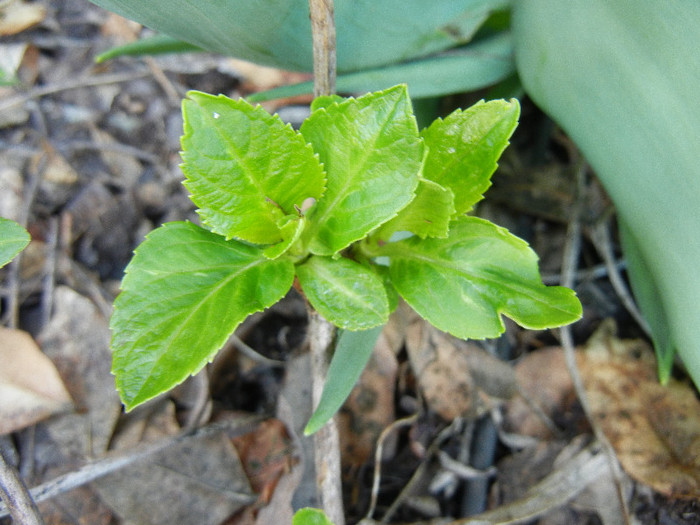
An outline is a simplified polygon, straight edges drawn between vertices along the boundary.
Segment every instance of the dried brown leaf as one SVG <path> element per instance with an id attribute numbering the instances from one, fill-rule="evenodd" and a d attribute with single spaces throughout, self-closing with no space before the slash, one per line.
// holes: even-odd
<path id="1" fill-rule="evenodd" d="M 477 407 L 474 382 L 470 373 L 468 360 L 462 351 L 455 346 L 446 336 L 420 319 L 407 328 L 406 346 L 410 362 L 426 401 L 430 408 L 443 418 L 450 421 L 456 418 L 474 413 Z"/>
<path id="2" fill-rule="evenodd" d="M 607 322 L 591 337 L 578 359 L 579 364 L 593 414 L 613 446 L 623 467 L 631 477 L 670 497 L 700 498 L 700 404 L 691 385 L 673 379 L 665 386 L 658 383 L 654 355 L 648 344 L 640 340 L 621 340 L 616 337 L 614 324 Z"/>
<path id="3" fill-rule="evenodd" d="M 28 3 L 18 0 L 11 0 L 0 5 L 0 36 L 6 36 L 16 34 L 28 28 L 41 22 L 45 18 L 46 12 L 46 7 L 38 3 Z"/>
<path id="4" fill-rule="evenodd" d="M 237 450 L 253 490 L 259 495 L 259 501 L 264 504 L 269 502 L 279 480 L 284 473 L 290 470 L 292 458 L 291 452 L 292 444 L 284 424 L 281 420 L 272 419 L 262 422 L 254 432 L 232 439 Z"/>
<path id="5" fill-rule="evenodd" d="M 29 426 L 52 415 L 66 411 L 72 407 L 72 401 L 52 361 L 43 354 L 29 334 L 24 331 L 0 328 L 0 401 L 0 434 L 6 434 Z"/>
<path id="6" fill-rule="evenodd" d="M 529 353 L 522 358 L 516 366 L 516 374 L 522 395 L 513 398 L 507 403 L 505 417 L 508 430 L 519 434 L 542 438 L 550 438 L 552 433 L 540 416 L 534 412 L 531 406 L 525 401 L 525 396 L 533 403 L 540 407 L 544 414 L 551 418 L 555 418 L 555 414 L 567 411 L 575 400 L 572 380 L 566 365 L 563 350 L 559 347 L 547 347 Z"/>

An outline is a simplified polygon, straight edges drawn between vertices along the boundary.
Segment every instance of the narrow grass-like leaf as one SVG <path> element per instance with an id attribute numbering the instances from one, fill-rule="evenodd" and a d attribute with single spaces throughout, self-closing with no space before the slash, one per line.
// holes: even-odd
<path id="1" fill-rule="evenodd" d="M 327 188 L 324 196 L 310 212 L 304 237 L 311 252 L 320 255 L 332 255 L 365 236 L 372 230 L 393 217 L 412 200 L 419 178 L 423 148 L 405 85 L 385 90 L 316 110 L 302 125 L 301 133 L 319 155 L 327 174 Z"/>
<path id="2" fill-rule="evenodd" d="M 277 116 L 270 115 L 260 107 L 254 107 L 242 100 L 232 100 L 222 95 L 214 96 L 191 91 L 183 104 L 185 131 L 182 141 L 183 149 L 183 170 L 187 178 L 185 185 L 190 191 L 202 219 L 215 233 L 259 244 L 274 244 L 283 240 L 279 225 L 285 216 L 297 216 L 296 209 L 308 198 L 320 199 L 324 188 L 324 172 L 310 145 L 295 131 Z"/>
<path id="3" fill-rule="evenodd" d="M 362 70 L 350 73 L 340 74 L 337 80 L 337 88 L 338 92 L 357 93 L 380 90 L 401 83 L 406 83 L 413 99 L 442 96 L 449 94 L 471 91 L 493 85 L 514 74 L 513 47 L 510 33 L 503 32 L 459 48 L 422 58 L 371 69 Z M 258 102 L 299 95 L 313 92 L 313 82 L 305 82 L 253 94 L 247 99 Z"/>
<path id="4" fill-rule="evenodd" d="M 135 56 L 190 52 L 202 51 L 202 48 L 162 34 L 158 34 L 153 36 L 144 38 L 119 46 L 114 47 L 96 56 L 95 61 L 99 63 L 122 56 Z"/>
<path id="5" fill-rule="evenodd" d="M 8 263 L 21 251 L 30 243 L 30 236 L 27 231 L 14 221 L 0 217 L 0 268 L 4 266 Z"/>
<path id="6" fill-rule="evenodd" d="M 542 284 L 537 265 L 537 256 L 524 241 L 510 234 L 506 230 L 480 218 L 466 217 L 452 222 L 448 239 L 410 239 L 386 245 L 386 253 L 391 256 L 390 273 L 396 289 L 418 313 L 438 328 L 461 338 L 481 339 L 499 336 L 504 330 L 501 314 L 509 317 L 525 328 L 540 329 L 559 326 L 573 322 L 581 317 L 581 306 L 573 291 L 562 287 L 548 287 Z"/>
<path id="7" fill-rule="evenodd" d="M 481 101 L 465 110 L 458 109 L 443 120 L 438 119 L 420 133 L 425 141 L 428 151 L 423 173 L 424 177 L 452 190 L 455 197 L 454 201 L 457 214 L 462 214 L 470 210 L 474 204 L 483 198 L 483 194 L 491 184 L 490 179 L 497 167 L 497 160 L 509 143 L 509 139 L 517 126 L 520 110 L 517 100 L 513 99 L 509 102 L 502 100 L 487 102 Z"/>
<path id="8" fill-rule="evenodd" d="M 387 322 L 389 314 L 389 305 L 383 282 L 375 272 L 359 263 L 343 257 L 336 259 L 320 256 L 313 256 L 295 269 L 302 288 L 311 305 L 326 319 L 340 328 L 351 330 L 364 330 Z"/>
<path id="9" fill-rule="evenodd" d="M 431 237 L 447 237 L 450 221 L 455 213 L 454 200 L 454 195 L 452 191 L 430 180 L 421 179 L 416 190 L 416 195 L 409 205 L 402 209 L 397 216 L 382 226 L 377 234 L 380 239 L 388 240 L 396 231 L 409 231 L 422 238 Z"/>
<path id="10" fill-rule="evenodd" d="M 349 395 L 371 356 L 374 347 L 383 329 L 383 324 L 372 329 L 361 331 L 350 331 L 344 330 L 340 332 L 334 353 L 332 357 L 322 395 L 319 403 L 304 430 L 305 435 L 313 434 L 337 413 Z"/>
<path id="11" fill-rule="evenodd" d="M 136 251 L 122 282 L 122 292 L 116 299 L 110 325 L 112 330 L 113 371 L 121 398 L 127 409 L 131 409 L 178 384 L 209 362 L 234 330 L 249 314 L 267 308 L 279 300 L 291 287 L 294 274 L 293 264 L 285 258 L 270 260 L 263 255 L 261 249 L 235 241 L 227 241 L 222 237 L 190 223 L 176 222 L 166 224 L 150 233 Z"/>

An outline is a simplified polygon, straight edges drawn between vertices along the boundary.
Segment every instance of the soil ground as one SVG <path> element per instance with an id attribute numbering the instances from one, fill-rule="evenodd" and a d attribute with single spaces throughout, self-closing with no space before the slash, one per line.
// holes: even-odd
<path id="1" fill-rule="evenodd" d="M 0 56 L 22 51 L 18 87 L 0 88 L 0 214 L 25 224 L 34 239 L 19 261 L 2 270 L 3 326 L 29 332 L 52 363 L 71 401 L 50 392 L 13 420 L 17 423 L 0 440 L 28 486 L 33 487 L 71 472 L 91 474 L 105 466 L 104 458 L 122 458 L 125 465 L 39 503 L 46 524 L 289 523 L 290 509 L 316 504 L 309 438 L 300 434 L 309 412 L 309 372 L 305 340 L 306 306 L 294 291 L 277 306 L 249 318 L 208 368 L 172 392 L 127 415 L 123 413 L 111 378 L 108 320 L 123 272 L 136 246 L 150 230 L 169 220 L 197 220 L 180 171 L 181 100 L 190 88 L 235 97 L 308 76 L 254 67 L 228 58 L 205 54 L 119 59 L 96 65 L 95 55 L 141 36 L 143 28 L 81 0 L 59 0 L 33 3 L 46 9 L 34 27 L 0 38 Z M 531 332 L 510 324 L 499 341 L 463 342 L 438 333 L 402 306 L 385 331 L 367 371 L 340 416 L 346 513 L 351 524 L 367 516 L 393 523 L 444 523 L 487 511 L 531 516 L 520 522 L 544 524 L 620 524 L 619 493 L 625 502 L 631 523 L 700 523 L 697 495 L 697 466 L 679 458 L 661 470 L 631 477 L 601 460 L 592 429 L 573 390 L 558 331 Z M 621 290 L 611 283 L 610 271 L 624 272 L 614 226 L 614 209 L 571 141 L 525 98 L 521 123 L 478 213 L 527 240 L 540 257 L 543 280 L 555 285 L 571 274 L 586 314 L 571 330 L 580 355 L 594 347 L 596 329 L 609 349 L 621 345 L 635 356 L 651 352 L 644 331 L 625 308 Z M 297 127 L 308 112 L 309 96 L 264 105 Z M 22 373 L 48 385 L 54 376 L 38 361 L 13 377 L 0 376 L 0 384 L 24 384 Z M 446 97 L 435 106 L 440 114 L 469 105 L 485 94 Z M 625 408 L 612 393 L 593 412 L 619 418 Z M 579 359 L 584 382 L 597 403 L 593 367 L 587 357 Z M 618 439 L 615 429 L 603 426 L 619 459 L 631 445 Z M 580 242 L 580 256 L 572 263 L 565 257 L 574 242 Z M 644 403 L 640 386 L 636 385 L 623 396 Z M 504 516 L 489 514 L 479 523 L 500 523 Z M 677 471 L 689 477 L 682 488 Z M 603 320 L 615 320 L 616 332 Z M 0 405 L 0 419 L 10 417 Z"/>

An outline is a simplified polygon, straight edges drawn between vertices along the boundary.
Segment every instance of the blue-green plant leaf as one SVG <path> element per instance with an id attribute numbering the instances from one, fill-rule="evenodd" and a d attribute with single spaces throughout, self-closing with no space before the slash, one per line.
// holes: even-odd
<path id="1" fill-rule="evenodd" d="M 559 326 L 570 323 L 580 318 L 582 311 L 580 303 L 571 289 L 543 285 L 539 274 L 536 255 L 525 242 L 486 220 L 474 217 L 464 217 L 452 222 L 448 239 L 431 238 L 423 240 L 414 238 L 385 245 L 386 254 L 391 256 L 390 272 L 392 281 L 400 295 L 423 317 L 436 327 L 461 338 L 479 339 L 496 337 L 504 331 L 501 314 L 509 317 L 525 328 L 540 329 Z"/>
<path id="2" fill-rule="evenodd" d="M 311 27 L 307 0 L 267 0 L 263 3 L 240 0 L 205 2 L 189 0 L 91 0 L 96 4 L 170 36 L 208 50 L 283 69 L 312 71 Z M 342 72 L 380 66 L 437 52 L 469 41 L 491 12 L 506 7 L 508 0 L 433 0 L 429 6 L 422 0 L 404 0 L 398 9 L 395 0 L 342 0 L 335 3 L 335 20 L 338 31 L 337 46 L 338 70 Z"/>
<path id="3" fill-rule="evenodd" d="M 324 190 L 324 173 L 317 157 L 301 135 L 287 125 L 276 115 L 271 115 L 262 108 L 252 106 L 244 100 L 232 100 L 222 95 L 214 96 L 199 92 L 190 92 L 183 104 L 185 134 L 182 139 L 185 181 L 202 221 L 215 232 L 228 238 L 236 238 L 259 244 L 274 244 L 284 240 L 279 224 L 286 224 L 285 217 L 296 217 L 303 202 L 309 198 L 319 199 Z"/>
<path id="4" fill-rule="evenodd" d="M 8 263 L 28 245 L 30 241 L 30 236 L 27 231 L 14 221 L 0 217 L 0 268 L 4 266 Z"/>
<path id="5" fill-rule="evenodd" d="M 405 86 L 397 86 L 381 92 L 373 93 L 316 110 L 301 126 L 301 133 L 319 155 L 327 175 L 326 192 L 309 213 L 307 227 L 303 235 L 311 252 L 320 255 L 332 255 L 365 236 L 371 231 L 394 216 L 413 199 L 422 161 L 423 147 Z"/>
<path id="6" fill-rule="evenodd" d="M 468 92 L 493 85 L 515 74 L 511 33 L 503 32 L 458 48 L 449 50 L 439 54 L 390 65 L 348 73 L 340 74 L 336 82 L 337 91 L 344 93 L 361 93 L 380 90 L 402 83 L 406 83 L 413 99 L 442 96 L 448 94 Z M 252 103 L 310 93 L 313 91 L 313 82 L 305 82 L 257 93 L 247 97 Z"/>
<path id="7" fill-rule="evenodd" d="M 166 35 L 158 34 L 153 36 L 140 39 L 136 41 L 112 48 L 96 56 L 95 61 L 99 63 L 122 56 L 137 56 L 202 51 L 202 49 L 196 46 L 171 37 Z"/>
<path id="8" fill-rule="evenodd" d="M 470 210 L 483 197 L 483 193 L 491 186 L 490 178 L 497 168 L 497 161 L 509 143 L 509 139 L 517 126 L 520 112 L 519 103 L 514 99 L 509 102 L 500 99 L 488 102 L 481 101 L 465 110 L 458 109 L 444 119 L 438 119 L 421 132 L 428 150 L 423 172 L 424 177 L 452 190 L 457 214 L 462 214 Z"/>
<path id="9" fill-rule="evenodd" d="M 328 371 L 326 381 L 320 401 L 304 430 L 304 435 L 310 435 L 316 432 L 337 413 L 351 392 L 370 358 L 374 347 L 383 329 L 383 324 L 372 329 L 361 331 L 340 331 L 335 350 Z"/>
<path id="10" fill-rule="evenodd" d="M 236 241 L 227 241 L 222 237 L 190 223 L 175 222 L 166 224 L 151 232 L 135 252 L 122 283 L 122 292 L 116 299 L 110 325 L 112 331 L 113 371 L 122 402 L 130 409 L 168 390 L 199 370 L 210 361 L 237 326 L 251 313 L 265 309 L 279 300 L 291 287 L 294 276 L 294 265 L 285 258 L 271 260 L 263 255 L 261 249 Z"/>
<path id="11" fill-rule="evenodd" d="M 700 69 L 697 65 L 700 46 L 700 2 L 689 0 L 666 2 L 643 2 L 595 0 L 527 0 L 514 3 L 512 23 L 517 48 L 516 58 L 523 85 L 531 98 L 560 124 L 584 152 L 615 204 L 629 251 L 632 284 L 641 308 L 652 327 L 663 378 L 668 372 L 669 354 L 676 348 L 696 385 L 700 388 L 700 290 L 700 212 L 700 166 L 697 143 L 700 136 Z"/>
<path id="12" fill-rule="evenodd" d="M 359 263 L 343 257 L 335 259 L 321 256 L 312 256 L 304 263 L 295 267 L 299 282 L 310 304 L 327 320 L 339 327 L 349 330 L 364 330 L 387 322 L 389 314 L 389 303 L 382 280 L 373 270 Z"/>

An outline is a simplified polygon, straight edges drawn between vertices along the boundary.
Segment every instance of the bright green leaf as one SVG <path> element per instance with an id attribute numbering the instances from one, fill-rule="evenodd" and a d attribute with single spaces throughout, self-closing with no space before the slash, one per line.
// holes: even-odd
<path id="1" fill-rule="evenodd" d="M 312 149 L 301 136 L 277 116 L 272 116 L 260 107 L 254 107 L 243 100 L 232 100 L 222 95 L 214 96 L 191 91 L 183 104 L 185 133 L 182 139 L 183 153 L 183 170 L 187 178 L 185 185 L 190 191 L 203 222 L 215 232 L 229 239 L 233 237 L 259 244 L 274 244 L 284 240 L 278 224 L 287 216 L 297 216 L 296 207 L 300 207 L 306 198 L 320 199 L 324 188 L 324 172 Z"/>
<path id="2" fill-rule="evenodd" d="M 337 326 L 349 330 L 364 330 L 387 322 L 389 314 L 389 305 L 384 286 L 381 279 L 374 271 L 359 263 L 343 257 L 337 259 L 319 256 L 313 256 L 295 269 L 302 288 L 311 305 L 326 319 Z"/>
<path id="3" fill-rule="evenodd" d="M 438 119 L 420 133 L 429 149 L 423 172 L 424 177 L 452 190 L 455 197 L 455 207 L 458 214 L 462 214 L 470 210 L 481 198 L 490 185 L 490 179 L 497 167 L 497 161 L 503 151 L 509 143 L 509 139 L 517 126 L 520 110 L 517 100 L 513 99 L 509 102 L 498 100 L 485 103 L 481 101 L 465 110 L 457 110 L 444 119 Z"/>
<path id="4" fill-rule="evenodd" d="M 381 227 L 378 233 L 379 238 L 387 240 L 397 231 L 409 231 L 422 238 L 431 237 L 446 238 L 449 230 L 449 223 L 455 212 L 453 192 L 430 180 L 421 179 L 416 190 L 416 195 L 409 205 L 402 209 L 396 217 Z"/>
<path id="5" fill-rule="evenodd" d="M 506 315 L 525 328 L 540 329 L 564 325 L 579 319 L 583 310 L 573 291 L 562 287 L 548 287 L 542 284 L 537 265 L 537 256 L 525 242 L 486 220 L 473 217 L 464 217 L 452 223 L 448 239 L 410 239 L 385 245 L 386 254 L 391 256 L 390 274 L 396 289 L 418 313 L 438 328 L 461 338 L 477 339 L 495 337 L 503 333 L 504 327 L 500 314 Z"/>
<path id="6" fill-rule="evenodd" d="M 373 349 L 384 326 L 380 325 L 374 328 L 363 331 L 350 331 L 344 330 L 340 332 L 334 353 L 329 367 L 323 392 L 320 400 L 304 431 L 304 435 L 311 435 L 317 431 L 330 420 L 341 407 L 349 395 L 371 356 Z"/>
<path id="7" fill-rule="evenodd" d="M 270 246 L 263 251 L 263 254 L 270 259 L 275 259 L 288 252 L 291 247 L 299 238 L 304 229 L 306 221 L 304 216 L 288 216 L 283 219 L 283 223 L 280 227 L 280 232 L 283 239 L 280 243 Z"/>
<path id="8" fill-rule="evenodd" d="M 304 237 L 312 253 L 320 255 L 333 255 L 391 218 L 412 200 L 418 182 L 423 149 L 405 86 L 397 86 L 385 91 L 370 94 L 317 110 L 302 124 L 301 133 L 319 155 L 327 175 L 327 188 L 324 196 L 310 212 Z"/>
<path id="9" fill-rule="evenodd" d="M 113 371 L 124 406 L 130 409 L 166 391 L 198 371 L 209 362 L 234 330 L 249 314 L 267 308 L 279 300 L 291 287 L 294 274 L 293 264 L 287 259 L 268 260 L 259 249 L 236 241 L 227 241 L 222 237 L 190 223 L 176 222 L 166 224 L 150 233 L 135 252 L 122 283 L 122 292 L 116 299 L 110 325 L 112 330 Z"/>
<path id="10" fill-rule="evenodd" d="M 293 517 L 292 525 L 334 525 L 333 523 L 322 510 L 313 508 L 302 508 L 295 513 Z"/>
<path id="11" fill-rule="evenodd" d="M 343 102 L 345 99 L 339 95 L 333 94 L 331 95 L 324 95 L 316 97 L 312 102 L 310 108 L 312 113 L 316 110 L 330 106 L 334 104 Z"/>
<path id="12" fill-rule="evenodd" d="M 0 217 L 0 268 L 4 266 L 8 263 L 21 251 L 30 243 L 30 236 L 27 231 L 14 221 Z"/>

